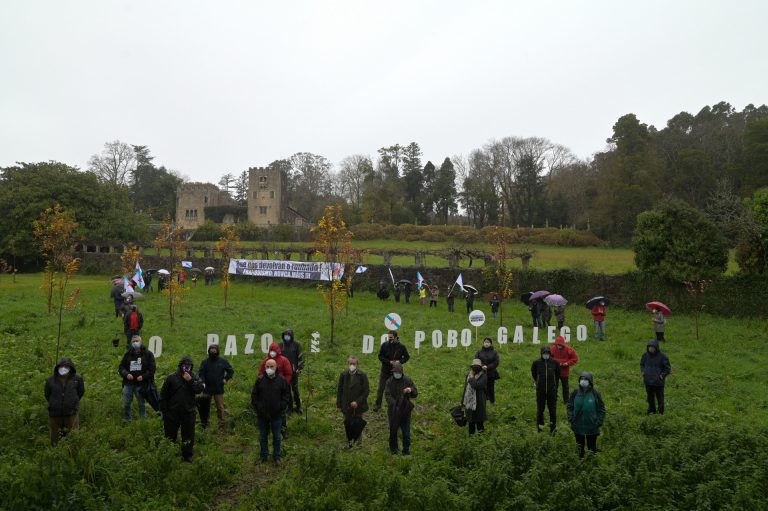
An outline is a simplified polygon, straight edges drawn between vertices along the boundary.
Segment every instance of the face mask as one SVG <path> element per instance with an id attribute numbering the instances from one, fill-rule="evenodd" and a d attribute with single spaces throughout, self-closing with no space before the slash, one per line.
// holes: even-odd
<path id="1" fill-rule="evenodd" d="M 543 354 L 542 357 L 542 359 L 547 360 L 551 357 L 550 356 L 549 354 Z"/>
<path id="2" fill-rule="evenodd" d="M 209 357 L 212 359 L 217 359 L 219 355 L 218 351 L 213 351 L 209 353 Z"/>
<path id="3" fill-rule="evenodd" d="M 189 365 L 182 365 L 182 371 L 185 372 L 190 372 L 191 370 L 191 366 Z"/>
<path id="4" fill-rule="evenodd" d="M 68 367 L 64 366 L 58 368 L 58 374 L 62 376 L 66 376 L 69 372 L 70 370 Z"/>
<path id="5" fill-rule="evenodd" d="M 402 378 L 402 373 L 393 373 L 393 377 L 398 380 Z"/>
<path id="6" fill-rule="evenodd" d="M 275 358 L 277 354 L 275 351 L 270 351 L 269 355 L 270 355 L 271 358 Z"/>
<path id="7" fill-rule="evenodd" d="M 392 337 L 390 337 L 389 340 L 390 343 L 394 343 L 396 338 Z"/>
<path id="8" fill-rule="evenodd" d="M 134 349 L 139 349 L 141 347 L 141 343 L 139 342 L 132 342 L 131 344 Z"/>
<path id="9" fill-rule="evenodd" d="M 265 371 L 268 376 L 270 376 L 270 377 L 275 375 L 275 369 L 270 367 L 271 368 L 266 368 L 266 370 Z"/>
<path id="10" fill-rule="evenodd" d="M 484 342 L 483 344 L 484 348 L 489 348 L 491 347 L 491 343 L 489 342 Z"/>
<path id="11" fill-rule="evenodd" d="M 652 347 L 649 347 L 648 350 L 649 353 L 654 354 L 656 352 L 656 348 Z"/>
<path id="12" fill-rule="evenodd" d="M 283 339 L 285 342 L 289 342 L 291 339 L 291 337 L 290 336 L 286 334 L 287 335 L 283 335 Z"/>
<path id="13" fill-rule="evenodd" d="M 355 364 L 350 364 L 349 366 L 349 370 L 352 374 L 353 373 L 356 371 L 357 367 Z"/>
<path id="14" fill-rule="evenodd" d="M 579 384 L 582 388 L 586 388 L 589 387 L 590 384 L 588 380 L 581 380 L 580 379 Z"/>
<path id="15" fill-rule="evenodd" d="M 471 368 L 474 373 L 478 373 L 482 371 L 482 367 L 475 366 L 471 366 L 473 367 Z"/>

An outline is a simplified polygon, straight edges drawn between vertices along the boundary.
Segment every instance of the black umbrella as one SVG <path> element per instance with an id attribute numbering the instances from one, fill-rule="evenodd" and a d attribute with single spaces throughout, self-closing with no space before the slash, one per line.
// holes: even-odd
<path id="1" fill-rule="evenodd" d="M 203 271 L 198 268 L 192 268 L 190 271 L 193 273 L 203 273 L 201 272 Z"/>
<path id="2" fill-rule="evenodd" d="M 607 298 L 603 296 L 595 296 L 585 303 L 586 308 L 591 309 L 599 302 L 602 301 L 606 304 L 604 305 L 610 305 L 611 301 Z"/>
<path id="3" fill-rule="evenodd" d="M 520 299 L 522 303 L 526 305 L 530 305 L 530 298 L 533 293 L 534 292 L 529 292 L 521 294 Z"/>
<path id="4" fill-rule="evenodd" d="M 344 425 L 347 438 L 348 441 L 355 441 L 359 439 L 367 423 L 361 416 L 354 415 L 344 421 Z"/>
<path id="5" fill-rule="evenodd" d="M 138 390 L 138 392 L 155 411 L 159 411 L 159 397 L 158 393 L 157 388 L 154 382 L 153 382 L 142 385 Z"/>
<path id="6" fill-rule="evenodd" d="M 468 289 L 472 291 L 472 292 L 476 294 L 478 293 L 478 289 L 474 286 L 473 285 L 465 284 L 463 286 L 465 290 Z"/>
<path id="7" fill-rule="evenodd" d="M 399 284 L 412 284 L 411 281 L 410 281 L 406 279 L 402 279 L 397 282 Z"/>

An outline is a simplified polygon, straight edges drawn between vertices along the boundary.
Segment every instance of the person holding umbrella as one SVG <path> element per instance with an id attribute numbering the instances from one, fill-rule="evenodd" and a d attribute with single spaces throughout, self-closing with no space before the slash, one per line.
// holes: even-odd
<path id="1" fill-rule="evenodd" d="M 649 340 L 646 347 L 646 352 L 641 356 L 640 367 L 646 389 L 648 406 L 648 415 L 657 413 L 664 414 L 665 409 L 664 394 L 664 390 L 666 378 L 671 372 L 671 365 L 666 354 L 659 350 L 659 340 Z"/>
<path id="2" fill-rule="evenodd" d="M 366 373 L 359 369 L 358 358 L 351 354 L 347 360 L 348 368 L 341 372 L 339 378 L 337 386 L 336 406 L 338 411 L 343 412 L 345 429 L 347 436 L 347 440 L 350 447 L 355 443 L 360 444 L 362 437 L 362 429 L 366 423 L 362 419 L 363 415 L 368 409 L 369 381 Z"/>
<path id="3" fill-rule="evenodd" d="M 389 440 L 389 446 L 393 455 L 398 454 L 398 430 L 402 431 L 402 453 L 405 457 L 410 454 L 411 437 L 410 433 L 411 413 L 414 406 L 410 400 L 417 397 L 418 391 L 412 379 L 403 374 L 403 365 L 397 361 L 392 364 L 392 375 L 387 381 L 385 387 L 385 395 L 388 406 Z"/>
<path id="4" fill-rule="evenodd" d="M 658 308 L 654 308 L 652 312 L 653 313 L 652 320 L 657 341 L 665 341 L 665 337 L 664 335 L 666 319 L 664 313 Z"/>
<path id="5" fill-rule="evenodd" d="M 567 405 L 567 412 L 568 420 L 574 433 L 579 450 L 579 457 L 583 457 L 585 452 L 585 444 L 592 453 L 597 453 L 596 441 L 604 422 L 606 413 L 605 406 L 600 394 L 594 388 L 593 375 L 585 371 L 579 376 L 579 388 L 572 393 Z"/>
<path id="6" fill-rule="evenodd" d="M 604 323 L 607 310 L 606 309 L 606 299 L 601 296 L 594 298 L 587 303 L 587 307 L 590 308 L 594 323 L 594 335 L 601 341 L 605 341 L 605 330 Z"/>

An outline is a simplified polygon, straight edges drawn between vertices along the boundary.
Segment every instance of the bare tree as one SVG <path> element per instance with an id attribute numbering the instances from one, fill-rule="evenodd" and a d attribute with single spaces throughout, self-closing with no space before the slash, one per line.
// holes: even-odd
<path id="1" fill-rule="evenodd" d="M 128 183 L 128 177 L 135 169 L 137 160 L 134 149 L 131 145 L 115 140 L 116 141 L 104 143 L 104 148 L 101 154 L 94 154 L 89 160 L 89 170 L 97 175 L 101 179 L 106 182 L 125 187 Z"/>
<path id="2" fill-rule="evenodd" d="M 373 172 L 373 164 L 370 157 L 362 154 L 355 154 L 345 158 L 340 162 L 338 175 L 339 185 L 339 191 L 344 198 L 346 198 L 353 207 L 359 210 L 362 206 L 365 179 Z"/>
<path id="3" fill-rule="evenodd" d="M 219 183 L 220 189 L 224 191 L 229 192 L 235 188 L 237 179 L 232 173 L 227 173 L 220 178 Z"/>

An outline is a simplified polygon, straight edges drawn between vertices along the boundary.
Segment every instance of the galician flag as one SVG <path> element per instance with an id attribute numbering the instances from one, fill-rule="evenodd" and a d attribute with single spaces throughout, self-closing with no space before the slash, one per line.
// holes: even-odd
<path id="1" fill-rule="evenodd" d="M 131 280 L 136 283 L 139 289 L 143 289 L 145 287 L 145 283 L 143 278 L 143 274 L 142 270 L 138 261 L 137 260 L 135 269 L 135 273 Z"/>
<path id="2" fill-rule="evenodd" d="M 129 293 L 134 293 L 134 290 L 130 280 L 125 275 L 124 278 L 124 292 Z"/>
<path id="3" fill-rule="evenodd" d="M 181 265 L 183 268 L 191 269 L 193 267 L 191 261 L 183 261 L 182 260 Z"/>
<path id="4" fill-rule="evenodd" d="M 458 284 L 461 290 L 464 291 L 463 281 L 462 274 L 460 273 L 455 283 Z"/>
<path id="5" fill-rule="evenodd" d="M 366 270 L 367 272 L 367 267 L 363 266 L 358 266 L 356 269 L 355 273 L 356 273 L 360 274 L 365 272 Z"/>
<path id="6" fill-rule="evenodd" d="M 423 284 L 425 281 L 421 274 L 417 270 L 417 288 L 420 289 L 422 288 Z"/>

